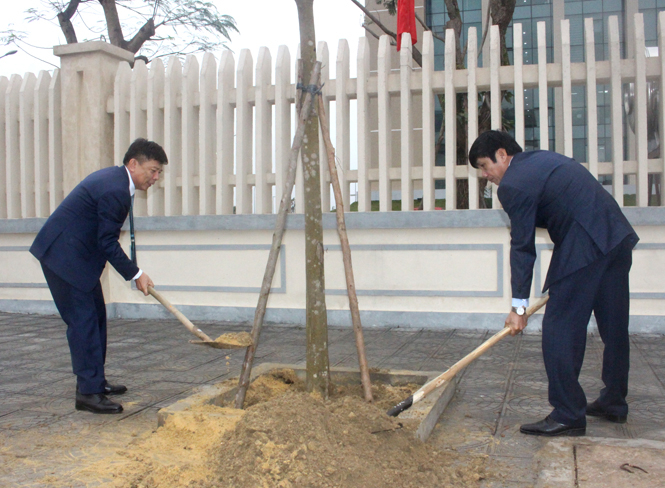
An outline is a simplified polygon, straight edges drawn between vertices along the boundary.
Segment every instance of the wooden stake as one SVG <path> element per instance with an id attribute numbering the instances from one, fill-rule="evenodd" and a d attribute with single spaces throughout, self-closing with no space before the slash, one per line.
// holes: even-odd
<path id="1" fill-rule="evenodd" d="M 285 229 L 287 214 L 290 208 L 291 197 L 295 181 L 296 170 L 298 155 L 303 141 L 305 130 L 305 124 L 312 111 L 313 95 L 308 91 L 299 114 L 298 126 L 293 141 L 287 176 L 283 190 L 274 231 L 272 244 L 255 313 L 252 335 L 252 345 L 248 347 L 246 353 L 241 372 L 238 391 L 235 398 L 235 408 L 242 409 L 249 383 L 253 361 L 266 311 L 267 303 L 273 279 Z M 312 71 L 310 85 L 319 86 L 321 63 L 316 62 Z"/>
<path id="2" fill-rule="evenodd" d="M 324 103 L 322 97 L 318 95 L 318 110 L 322 133 L 327 152 L 328 164 L 336 205 L 337 229 L 341 244 L 349 302 L 358 355 L 361 380 L 365 398 L 368 403 L 373 401 L 369 371 L 366 355 L 361 321 L 353 271 L 350 247 L 345 223 L 343 198 L 340 186 L 336 165 L 335 150 L 331 141 Z"/>

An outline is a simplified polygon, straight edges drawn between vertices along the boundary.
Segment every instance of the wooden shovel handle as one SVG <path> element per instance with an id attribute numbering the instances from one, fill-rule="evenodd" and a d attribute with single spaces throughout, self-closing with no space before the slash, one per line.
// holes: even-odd
<path id="1" fill-rule="evenodd" d="M 212 339 L 206 334 L 195 326 L 190 321 L 165 298 L 152 287 L 148 287 L 148 292 L 156 299 L 170 312 L 192 333 L 204 341 L 212 342 Z"/>
<path id="2" fill-rule="evenodd" d="M 497 333 L 455 364 L 442 374 L 423 386 L 418 392 L 414 393 L 414 403 L 447 381 L 453 378 L 464 368 L 484 353 L 490 348 L 506 336 L 510 335 L 511 329 L 505 326 L 501 331 Z M 526 315 L 528 318 L 532 315 L 546 304 L 549 296 L 545 296 L 539 300 L 527 310 Z M 420 394 L 418 400 L 415 398 L 417 394 Z"/>

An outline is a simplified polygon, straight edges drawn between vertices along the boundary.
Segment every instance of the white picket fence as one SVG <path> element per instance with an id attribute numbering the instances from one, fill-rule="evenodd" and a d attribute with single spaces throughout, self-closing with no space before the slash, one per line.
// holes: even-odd
<path id="1" fill-rule="evenodd" d="M 634 16 L 635 58 L 621 60 L 618 18 L 609 18 L 609 61 L 596 61 L 592 18 L 585 21 L 586 63 L 570 63 L 569 21 L 561 23 L 562 63 L 546 63 L 545 22 L 538 23 L 538 65 L 522 64 L 522 27 L 514 25 L 514 66 L 500 66 L 499 28 L 491 27 L 489 67 L 477 67 L 478 36 L 474 28 L 468 30 L 467 69 L 455 70 L 455 40 L 452 30 L 446 33 L 445 71 L 434 71 L 434 43 L 430 32 L 424 33 L 422 70 L 414 68 L 408 34 L 403 40 L 401 52 L 396 54 L 386 35 L 380 39 L 377 72 L 370 71 L 369 42 L 363 37 L 358 44 L 356 79 L 349 76 L 350 56 L 347 40 L 340 40 L 336 59 L 336 79 L 329 79 L 329 55 L 326 43 L 320 42 L 316 53 L 323 64 L 323 95 L 330 115 L 334 103 L 336 152 L 346 211 L 355 197 L 360 212 L 371 210 L 372 192 L 377 193 L 381 212 L 391 210 L 394 190 L 400 192 L 403 211 L 413 210 L 414 191 L 422 188 L 423 210 L 435 210 L 435 180 L 446 180 L 446 195 L 455 195 L 457 180 L 469 178 L 469 208 L 478 209 L 478 173 L 469 165 L 456 165 L 456 94 L 465 93 L 474 101 L 479 91 L 491 92 L 491 126 L 498 129 L 501 123 L 501 90 L 514 90 L 516 141 L 525 144 L 524 89 L 537 87 L 542 107 L 548 107 L 548 87 L 562 88 L 564 154 L 573 156 L 572 85 L 586 86 L 587 106 L 588 169 L 596 176 L 608 174 L 621 183 L 625 174 L 636 174 L 637 206 L 648 206 L 648 173 L 664 174 L 663 158 L 649 160 L 647 134 L 647 80 L 657 83 L 662 95 L 665 91 L 665 56 L 646 57 L 642 13 Z M 184 66 L 176 56 L 169 59 L 166 67 L 159 58 L 147 66 L 139 60 L 133 69 L 121 62 L 116 76 L 114 93 L 106 108 L 114 116 L 114 157 L 119 164 L 130 141 L 140 136 L 163 143 L 169 158 L 162 182 L 136 203 L 136 214 L 152 216 L 271 213 L 280 199 L 292 140 L 296 87 L 291 74 L 295 63 L 286 47 L 281 46 L 274 63 L 268 48 L 260 48 L 255 65 L 250 51 L 242 49 L 237 60 L 231 52 L 223 51 L 219 62 L 208 52 L 200 64 L 195 56 L 187 56 Z M 0 79 L 0 149 L 0 214 L 0 218 L 46 217 L 63 198 L 60 117 L 66 117 L 67 107 L 61 107 L 59 71 Z M 608 84 L 611 93 L 612 161 L 599 161 L 596 98 L 597 84 Z M 622 85 L 635 83 L 635 160 L 624 160 L 624 124 L 622 120 Z M 435 167 L 435 96 L 445 93 L 445 160 L 452 163 Z M 330 189 L 324 148 L 321 143 L 323 208 L 330 208 Z M 468 140 L 472 143 L 478 133 L 476 104 L 469 104 Z M 540 110 L 540 147 L 548 150 L 548 111 Z M 296 212 L 303 212 L 303 179 L 300 167 L 295 192 Z M 659 14 L 659 53 L 665 52 L 665 12 Z M 623 184 L 613 184 L 614 197 L 623 206 Z M 352 146 L 357 153 L 357 167 L 350 166 Z M 665 127 L 662 98 L 658 125 Z M 399 56 L 399 70 L 391 69 L 393 56 Z M 455 198 L 447 198 L 446 209 L 455 209 Z M 353 116 L 358 134 L 349 133 Z"/>
<path id="2" fill-rule="evenodd" d="M 9 79 L 0 76 L 0 93 L 5 93 L 0 99 L 0 218 L 13 218 L 46 217 L 54 210 L 63 198 L 62 179 L 61 122 L 60 83 L 59 70 L 56 69 L 52 75 L 45 71 L 40 72 L 38 77 L 31 73 L 23 77 L 14 74 Z"/>

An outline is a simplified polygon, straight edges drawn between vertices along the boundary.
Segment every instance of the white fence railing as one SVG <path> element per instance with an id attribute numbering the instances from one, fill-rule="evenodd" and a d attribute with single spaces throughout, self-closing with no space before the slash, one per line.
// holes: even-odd
<path id="1" fill-rule="evenodd" d="M 0 92 L 5 95 L 0 97 L 0 218 L 14 218 L 47 217 L 57 206 L 63 198 L 62 175 L 60 80 L 59 72 L 56 68 L 53 74 L 43 71 L 37 77 L 30 72 L 23 77 L 14 74 L 9 79 L 0 76 Z"/>
<path id="2" fill-rule="evenodd" d="M 370 211 L 372 200 L 378 199 L 380 211 L 390 211 L 396 193 L 403 210 L 413 210 L 414 194 L 422 192 L 422 209 L 435 210 L 435 180 L 446 180 L 447 209 L 455 209 L 456 183 L 468 178 L 469 209 L 478 208 L 478 175 L 469 165 L 457 165 L 455 94 L 466 93 L 475 101 L 479 91 L 491 92 L 491 128 L 501 127 L 501 90 L 514 90 L 516 140 L 525 144 L 524 89 L 537 87 L 541 108 L 553 105 L 548 98 L 548 87 L 561 87 L 563 153 L 573 156 L 572 85 L 584 86 L 587 98 L 587 166 L 594 176 L 612 175 L 614 197 L 623 206 L 623 175 L 635 175 L 637 206 L 648 206 L 649 173 L 664 174 L 663 158 L 649 160 L 647 133 L 647 81 L 655 82 L 665 94 L 665 56 L 646 57 L 642 14 L 634 16 L 635 58 L 622 59 L 617 17 L 609 18 L 609 60 L 596 62 L 592 19 L 585 19 L 585 63 L 570 63 L 569 21 L 561 21 L 561 62 L 547 64 L 545 53 L 545 22 L 538 23 L 538 65 L 525 65 L 522 61 L 522 28 L 514 25 L 514 65 L 501 67 L 498 27 L 491 27 L 489 67 L 477 67 L 478 36 L 474 28 L 469 30 L 466 69 L 455 69 L 455 39 L 451 30 L 446 35 L 445 71 L 434 71 L 434 40 L 429 32 L 424 33 L 422 69 L 414 69 L 409 39 L 404 38 L 402 52 L 396 55 L 386 35 L 379 40 L 377 72 L 371 71 L 368 39 L 361 38 L 356 59 L 357 78 L 349 77 L 350 54 L 347 41 L 340 40 L 336 60 L 336 79 L 329 79 L 329 54 L 325 42 L 316 49 L 323 64 L 323 96 L 335 117 L 335 143 L 346 210 L 356 198 L 358 211 Z M 223 52 L 218 62 L 210 52 L 203 57 L 200 67 L 197 58 L 189 55 L 184 64 L 174 56 L 165 65 L 158 58 L 147 67 L 139 60 L 133 68 L 122 62 L 116 74 L 114 93 L 107 103 L 107 111 L 114 116 L 114 156 L 118 165 L 130 141 L 141 136 L 163 143 L 170 160 L 161 183 L 136 201 L 138 215 L 174 215 L 271 213 L 280 197 L 290 149 L 297 87 L 291 78 L 294 64 L 287 47 L 281 46 L 274 62 L 268 49 L 261 47 L 255 64 L 249 50 L 241 50 L 237 60 L 231 52 Z M 61 107 L 59 71 L 0 78 L 0 201 L 0 218 L 46 217 L 62 199 L 61 117 L 66 117 L 66 107 Z M 599 84 L 609 85 L 611 103 L 611 161 L 598 161 L 596 90 Z M 622 90 L 625 83 L 634 83 L 635 136 L 628 161 L 624 156 L 624 128 Z M 435 96 L 445 94 L 445 166 L 435 166 Z M 324 147 L 321 143 L 323 208 L 330 208 L 330 192 Z M 547 110 L 539 111 L 540 148 L 548 149 L 549 131 Z M 477 105 L 472 103 L 468 110 L 468 141 L 472 143 L 478 133 Z M 295 192 L 296 212 L 302 212 L 303 180 L 300 167 Z M 659 13 L 659 53 L 665 52 L 665 12 Z M 661 134 L 665 124 L 662 95 L 659 119 Z M 399 70 L 391 69 L 395 55 L 399 56 Z"/>

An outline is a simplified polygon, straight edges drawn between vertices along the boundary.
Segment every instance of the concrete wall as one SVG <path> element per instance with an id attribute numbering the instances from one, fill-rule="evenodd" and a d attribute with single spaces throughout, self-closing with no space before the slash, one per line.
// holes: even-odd
<path id="1" fill-rule="evenodd" d="M 347 218 L 360 307 L 364 326 L 423 328 L 500 328 L 510 304 L 509 233 L 505 212 L 497 210 L 471 211 L 375 213 L 348 213 Z M 137 250 L 139 263 L 152 277 L 160 291 L 192 320 L 252 321 L 276 219 L 271 215 L 237 216 L 149 217 L 137 218 Z M 635 251 L 632 277 L 631 330 L 665 332 L 665 212 L 664 208 L 624 209 L 642 239 Z M 27 313 L 56 313 L 38 263 L 27 250 L 44 219 L 26 219 L 0 222 L 0 310 Z M 303 215 L 289 215 L 287 231 L 268 306 L 267 322 L 304 325 L 305 305 L 304 224 Z M 324 215 L 325 236 L 326 296 L 330 324 L 351 325 L 341 255 L 333 214 Z M 168 317 L 168 313 L 151 297 L 144 297 L 112 269 L 107 269 L 103 282 L 110 316 L 137 318 Z M 552 245 L 545 232 L 539 231 L 537 238 L 538 259 L 535 267 L 532 297 L 538 297 L 548 267 Z M 126 231 L 120 239 L 126 249 L 130 243 Z M 532 320 L 531 330 L 538 329 L 539 320 Z"/>

